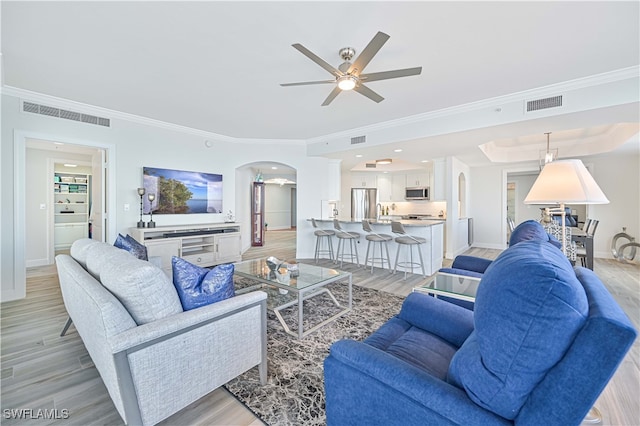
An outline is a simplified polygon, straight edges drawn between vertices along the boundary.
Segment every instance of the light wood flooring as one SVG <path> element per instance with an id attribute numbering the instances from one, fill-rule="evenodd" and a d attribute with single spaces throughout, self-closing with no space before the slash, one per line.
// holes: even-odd
<path id="1" fill-rule="evenodd" d="M 26 421 L 0 418 L 2 425 L 122 425 L 122 421 L 114 407 L 101 380 L 73 325 L 65 337 L 58 336 L 67 318 L 61 297 L 55 265 L 27 269 L 27 298 L 1 304 L 1 370 L 1 409 L 69 409 L 69 419 Z M 640 340 L 636 342 L 596 404 L 604 418 L 604 425 L 640 425 Z M 223 388 L 219 388 L 163 422 L 164 425 L 260 425 L 263 423 Z M 595 270 L 640 331 L 640 266 L 619 263 L 613 260 L 595 259 Z M 406 296 L 413 287 L 425 283 L 429 278 L 413 275 L 404 280 L 402 274 L 392 275 L 378 268 L 373 273 L 346 263 L 344 269 L 353 273 L 353 282 L 357 285 Z M 264 246 L 252 248 L 244 255 L 245 259 L 269 256 L 275 256 L 280 259 L 293 259 L 295 255 L 295 231 L 267 231 Z M 494 259 L 499 254 L 498 250 L 470 249 L 467 254 Z M 318 264 L 329 267 L 335 267 L 330 261 L 323 260 Z M 452 262 L 445 260 L 445 266 Z"/>

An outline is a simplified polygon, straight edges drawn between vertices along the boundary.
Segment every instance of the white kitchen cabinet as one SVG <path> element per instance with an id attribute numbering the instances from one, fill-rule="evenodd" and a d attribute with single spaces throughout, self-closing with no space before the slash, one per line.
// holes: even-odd
<path id="1" fill-rule="evenodd" d="M 400 174 L 394 174 L 392 177 L 392 194 L 393 200 L 398 202 L 405 201 L 406 177 L 404 173 Z"/>
<path id="2" fill-rule="evenodd" d="M 351 172 L 351 188 L 377 188 L 377 177 L 375 173 L 371 172 Z"/>
<path id="3" fill-rule="evenodd" d="M 416 171 L 412 171 L 406 174 L 406 187 L 425 187 L 430 185 L 430 175 L 429 170 L 425 169 L 425 170 Z"/>
<path id="4" fill-rule="evenodd" d="M 395 201 L 394 198 L 393 190 L 392 175 L 387 173 L 388 174 L 380 174 L 377 178 L 378 198 L 380 203 Z"/>

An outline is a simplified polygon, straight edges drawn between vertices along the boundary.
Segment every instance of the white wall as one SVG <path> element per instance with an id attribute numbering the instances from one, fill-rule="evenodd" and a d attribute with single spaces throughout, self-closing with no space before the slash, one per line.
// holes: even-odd
<path id="1" fill-rule="evenodd" d="M 278 141 L 243 141 L 166 125 L 113 118 L 110 128 L 21 112 L 18 97 L 2 94 L 1 172 L 3 185 L 0 191 L 0 221 L 2 244 L 0 269 L 2 301 L 24 297 L 24 260 L 25 238 L 20 235 L 16 241 L 15 225 L 26 218 L 14 216 L 14 185 L 25 176 L 15 176 L 14 134 L 23 134 L 40 139 L 82 141 L 113 146 L 110 162 L 115 165 L 112 187 L 107 190 L 109 198 L 114 200 L 115 209 L 110 214 L 111 221 L 115 221 L 114 233 L 107 235 L 107 241 L 113 241 L 118 232 L 125 233 L 139 221 L 139 213 L 136 207 L 124 212 L 124 205 L 137 206 L 140 200 L 135 189 L 142 184 L 142 166 L 149 166 L 223 174 L 223 212 L 232 209 L 242 224 L 244 233 L 248 232 L 249 221 L 242 219 L 246 204 L 241 201 L 249 199 L 249 185 L 239 189 L 236 183 L 236 169 L 253 162 L 262 161 L 282 162 L 282 152 L 287 152 L 287 165 L 297 170 L 298 208 L 298 257 L 313 257 L 313 239 L 304 233 L 312 228 L 304 219 L 320 215 L 320 200 L 326 198 L 328 190 L 324 181 L 317 176 L 328 176 L 329 159 L 307 156 L 306 147 L 302 142 Z M 157 226 L 223 221 L 225 214 L 192 214 L 188 215 L 154 215 Z M 205 139 L 214 141 L 211 149 L 204 144 Z M 100 116 L 108 116 L 102 110 Z"/>
<path id="2" fill-rule="evenodd" d="M 507 181 L 515 183 L 515 217 L 514 221 L 516 225 L 530 219 L 537 220 L 541 219 L 540 206 L 524 204 L 524 200 L 536 179 L 537 179 L 538 174 L 533 175 L 515 175 L 517 176 L 510 175 Z"/>
<path id="3" fill-rule="evenodd" d="M 446 162 L 446 181 L 445 194 L 448 207 L 447 211 L 446 236 L 446 258 L 453 259 L 457 255 L 465 251 L 468 247 L 468 217 L 475 217 L 475 213 L 471 206 L 470 196 L 472 179 L 469 167 L 455 157 L 447 157 Z M 466 208 L 467 217 L 463 218 L 459 216 L 458 206 L 459 192 L 460 190 L 458 186 L 460 173 L 463 173 L 465 177 L 466 187 L 465 193 L 467 209 Z"/>
<path id="4" fill-rule="evenodd" d="M 291 229 L 291 213 L 292 209 L 291 202 L 291 189 L 296 187 L 290 184 L 288 185 L 266 184 L 265 193 L 265 221 L 268 225 L 268 230 Z"/>
<path id="5" fill-rule="evenodd" d="M 622 148 L 606 155 L 585 157 L 581 160 L 589 167 L 594 178 L 609 200 L 609 204 L 587 206 L 587 217 L 600 221 L 594 240 L 594 257 L 612 258 L 610 248 L 613 235 L 621 231 L 623 226 L 627 226 L 627 232 L 638 239 L 640 235 L 640 165 L 640 155 L 629 153 Z M 506 222 L 506 170 L 514 170 L 514 165 L 499 165 L 471 169 L 471 199 L 475 233 L 474 246 L 500 249 L 505 248 L 506 227 L 502 225 Z M 538 167 L 534 164 L 524 164 L 516 166 L 522 169 Z M 638 144 L 638 134 L 634 140 L 627 143 Z"/>

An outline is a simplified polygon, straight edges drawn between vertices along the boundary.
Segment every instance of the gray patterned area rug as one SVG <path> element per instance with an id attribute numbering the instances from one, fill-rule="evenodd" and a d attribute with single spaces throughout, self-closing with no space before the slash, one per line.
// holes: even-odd
<path id="1" fill-rule="evenodd" d="M 330 344 L 341 339 L 363 340 L 390 318 L 398 313 L 404 298 L 387 293 L 353 285 L 353 307 L 351 311 L 300 340 L 284 332 L 283 327 L 272 312 L 268 311 L 267 325 L 268 343 L 268 380 L 265 386 L 260 385 L 257 368 L 254 368 L 226 384 L 226 388 L 268 425 L 326 425 L 323 374 L 323 361 L 328 356 Z M 332 315 L 337 309 L 329 297 L 325 293 L 304 301 L 305 329 Z M 347 302 L 347 283 L 334 283 L 327 286 L 340 303 Z M 281 312 L 291 330 L 297 330 L 297 305 Z M 271 292 L 269 298 L 278 298 L 279 305 L 293 296 L 278 294 L 276 290 Z M 256 284 L 242 278 L 235 278 L 236 286 L 241 287 Z"/>

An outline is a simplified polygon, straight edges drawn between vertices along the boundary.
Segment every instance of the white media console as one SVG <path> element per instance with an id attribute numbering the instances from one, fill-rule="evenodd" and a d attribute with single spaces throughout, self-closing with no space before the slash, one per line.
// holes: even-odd
<path id="1" fill-rule="evenodd" d="M 146 246 L 149 257 L 159 257 L 161 261 L 161 267 L 169 277 L 172 277 L 172 267 L 171 260 L 172 256 L 180 257 L 194 264 L 204 267 L 225 263 L 241 261 L 241 238 L 240 225 L 236 223 L 210 223 L 208 224 L 198 224 L 171 226 L 166 226 L 151 228 L 130 228 L 130 235 Z"/>

